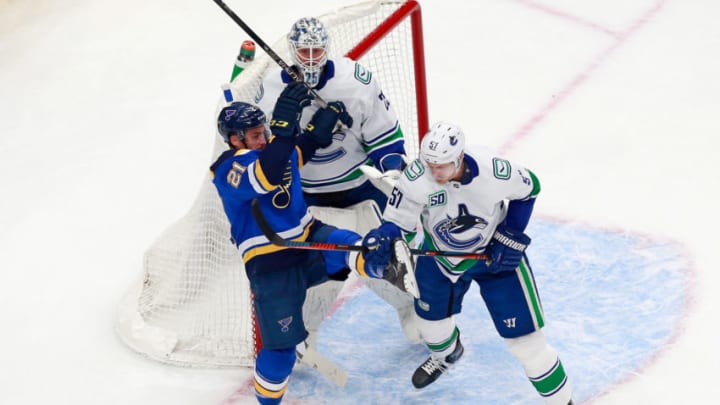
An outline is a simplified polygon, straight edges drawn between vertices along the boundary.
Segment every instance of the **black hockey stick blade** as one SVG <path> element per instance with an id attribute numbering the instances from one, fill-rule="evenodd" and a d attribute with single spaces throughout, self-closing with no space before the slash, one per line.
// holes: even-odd
<path id="1" fill-rule="evenodd" d="M 274 245 L 297 249 L 318 250 L 330 250 L 361 251 L 365 249 L 361 246 L 355 245 L 302 241 L 292 241 L 284 239 L 276 233 L 266 219 L 263 213 L 257 198 L 254 198 L 251 203 L 252 214 L 261 231 L 268 240 Z M 427 256 L 459 257 L 461 258 L 483 260 L 487 260 L 488 256 L 484 254 L 449 251 L 428 250 L 420 249 L 410 249 L 412 255 Z"/>

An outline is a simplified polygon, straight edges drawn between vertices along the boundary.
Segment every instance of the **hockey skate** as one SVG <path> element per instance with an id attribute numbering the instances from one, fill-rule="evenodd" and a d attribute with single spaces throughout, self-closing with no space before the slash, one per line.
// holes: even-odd
<path id="1" fill-rule="evenodd" d="M 417 368 L 412 377 L 412 384 L 419 389 L 423 388 L 437 380 L 449 367 L 462 357 L 464 352 L 464 348 L 458 336 L 456 348 L 448 355 L 443 359 L 435 358 L 431 356 L 419 367 Z"/>
<path id="2" fill-rule="evenodd" d="M 409 247 L 405 241 L 401 239 L 397 239 L 392 242 L 392 258 L 383 275 L 383 279 L 394 285 L 401 290 L 410 294 L 414 297 L 419 299 L 419 291 L 415 277 L 415 262 Z"/>

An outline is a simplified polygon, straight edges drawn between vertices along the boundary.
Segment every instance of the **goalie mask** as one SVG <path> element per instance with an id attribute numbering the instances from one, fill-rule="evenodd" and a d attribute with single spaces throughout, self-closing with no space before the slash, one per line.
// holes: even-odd
<path id="1" fill-rule="evenodd" d="M 323 24 L 317 18 L 311 17 L 309 18 L 302 18 L 294 23 L 287 37 L 288 41 L 291 59 L 303 75 L 303 79 L 309 87 L 314 88 L 319 82 L 322 70 L 328 60 L 329 38 Z"/>
<path id="2" fill-rule="evenodd" d="M 244 141 L 246 130 L 260 126 L 265 126 L 265 139 L 267 140 L 269 136 L 269 130 L 266 125 L 267 121 L 265 113 L 255 105 L 243 102 L 234 102 L 220 110 L 217 123 L 218 131 L 223 138 L 225 142 L 229 144 L 229 139 L 232 134 L 236 134 L 242 142 Z"/>
<path id="3" fill-rule="evenodd" d="M 433 125 L 423 138 L 420 147 L 420 156 L 422 161 L 434 164 L 439 164 L 454 163 L 455 170 L 460 169 L 460 158 L 463 152 L 465 144 L 465 136 L 461 129 L 456 125 L 445 122 L 438 122 Z"/>

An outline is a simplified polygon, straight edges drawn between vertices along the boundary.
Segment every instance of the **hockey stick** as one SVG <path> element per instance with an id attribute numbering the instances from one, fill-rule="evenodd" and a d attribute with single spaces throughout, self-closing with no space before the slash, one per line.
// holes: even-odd
<path id="1" fill-rule="evenodd" d="M 254 198 L 251 204 L 253 216 L 260 229 L 265 236 L 273 245 L 296 249 L 321 250 L 365 251 L 364 247 L 357 245 L 338 244 L 323 242 L 299 241 L 293 241 L 284 239 L 275 232 L 265 217 L 263 213 L 258 200 Z M 420 249 L 410 249 L 411 254 L 419 256 L 433 256 L 456 257 L 481 260 L 488 260 L 488 256 L 484 254 L 449 251 L 430 250 Z"/>
<path id="2" fill-rule="evenodd" d="M 301 81 L 301 80 L 297 73 L 261 38 L 222 0 L 213 0 L 224 12 L 248 34 L 275 62 L 295 81 Z M 315 96 L 315 100 L 321 108 L 327 108 L 327 102 L 322 99 L 313 88 L 308 87 L 311 93 Z"/>
<path id="3" fill-rule="evenodd" d="M 303 346 L 303 350 L 296 350 L 297 361 L 301 364 L 306 365 L 317 370 L 336 385 L 342 388 L 346 385 L 348 378 L 347 373 L 340 367 L 317 351 L 316 349 L 308 345 L 308 341 L 305 341 L 299 344 Z"/>

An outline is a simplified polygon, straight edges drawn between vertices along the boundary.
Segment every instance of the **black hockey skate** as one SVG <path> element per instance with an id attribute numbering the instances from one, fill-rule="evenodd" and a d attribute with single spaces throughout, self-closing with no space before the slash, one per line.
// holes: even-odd
<path id="1" fill-rule="evenodd" d="M 401 239 L 395 239 L 392 243 L 392 258 L 385 271 L 383 279 L 389 282 L 401 290 L 410 294 L 415 298 L 419 298 L 419 291 L 415 277 L 415 264 L 413 256 L 406 242 Z"/>
<path id="2" fill-rule="evenodd" d="M 412 383 L 414 387 L 419 389 L 423 388 L 437 380 L 449 367 L 462 357 L 464 352 L 464 348 L 458 336 L 456 347 L 453 352 L 448 355 L 443 359 L 438 359 L 430 357 L 419 367 L 417 368 L 412 377 Z"/>

